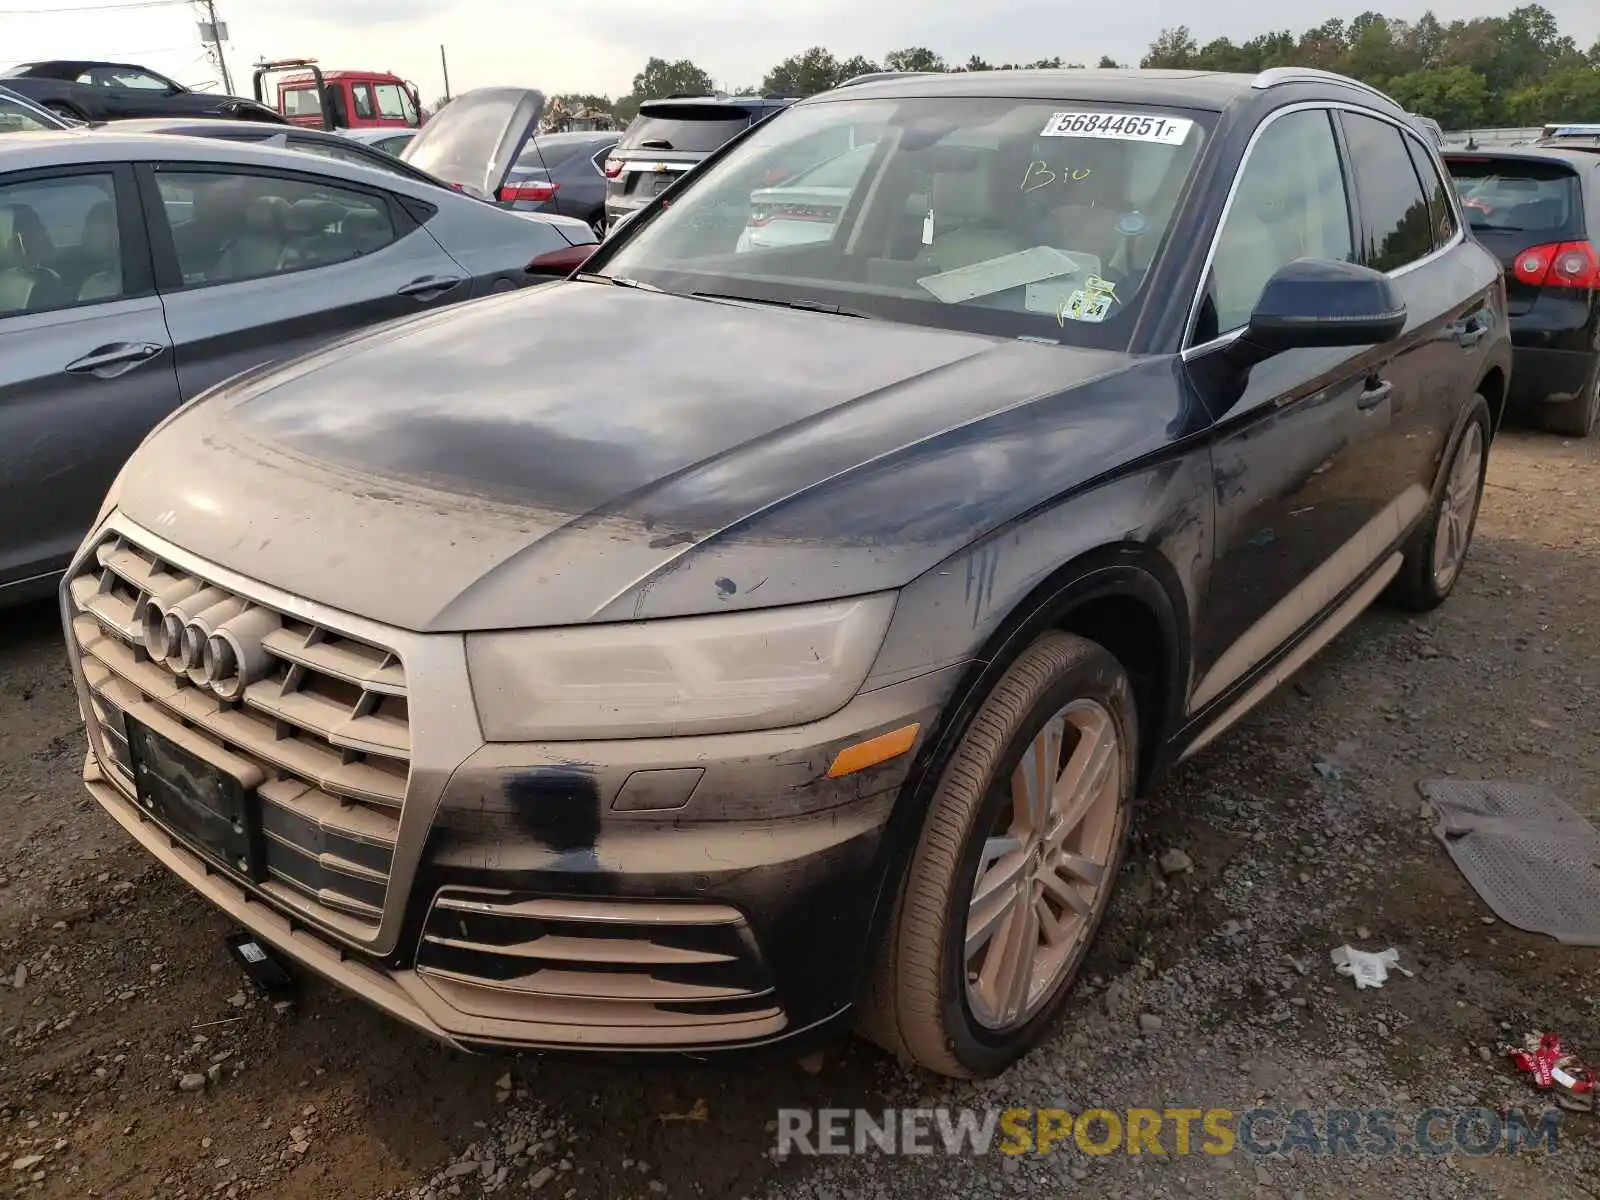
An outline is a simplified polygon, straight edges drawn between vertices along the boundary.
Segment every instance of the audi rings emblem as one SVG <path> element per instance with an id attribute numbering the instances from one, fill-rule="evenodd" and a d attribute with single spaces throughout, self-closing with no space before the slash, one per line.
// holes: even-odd
<path id="1" fill-rule="evenodd" d="M 196 581 L 187 581 L 181 586 L 146 599 L 139 622 L 141 645 L 152 661 L 164 663 L 169 669 L 226 701 L 238 700 L 248 685 L 266 674 L 272 660 L 261 641 L 282 625 L 279 615 Z"/>

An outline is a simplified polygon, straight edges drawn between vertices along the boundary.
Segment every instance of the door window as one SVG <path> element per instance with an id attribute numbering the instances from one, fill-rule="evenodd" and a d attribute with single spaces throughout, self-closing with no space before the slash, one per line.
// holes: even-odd
<path id="1" fill-rule="evenodd" d="M 50 180 L 37 180 L 0 187 L 0 317 L 74 306 L 117 298 L 124 294 L 121 253 L 113 178 L 109 175 L 78 175 Z"/>
<path id="2" fill-rule="evenodd" d="M 1208 294 L 1202 309 L 1194 341 L 1203 342 L 1246 325 L 1270 277 L 1283 266 L 1300 257 L 1350 261 L 1353 253 L 1350 213 L 1337 146 L 1327 110 L 1293 111 L 1265 127 L 1245 162 L 1215 250 Z"/>
<path id="3" fill-rule="evenodd" d="M 160 195 L 169 222 L 184 286 L 202 286 L 268 276 L 351 260 L 383 248 L 398 237 L 388 204 L 372 195 L 319 182 L 262 174 L 160 171 L 157 176 Z"/>
<path id="4" fill-rule="evenodd" d="M 1441 249 L 1451 241 L 1457 230 L 1457 221 L 1449 199 L 1449 189 L 1430 155 L 1418 140 L 1409 137 L 1404 140 L 1414 166 L 1427 194 L 1428 207 L 1432 233 L 1432 249 Z"/>
<path id="5" fill-rule="evenodd" d="M 413 126 L 417 123 L 416 112 L 406 91 L 396 84 L 379 84 L 373 89 L 376 95 L 379 112 L 382 118 L 401 120 Z"/>
<path id="6" fill-rule="evenodd" d="M 76 82 L 100 87 L 133 89 L 165 93 L 174 90 L 171 82 L 133 67 L 98 67 L 85 72 L 79 76 Z"/>
<path id="7" fill-rule="evenodd" d="M 1342 120 L 1353 166 L 1364 226 L 1361 259 L 1375 270 L 1394 271 L 1431 253 L 1434 245 L 1429 205 L 1398 127 L 1372 117 L 1346 112 Z"/>
<path id="8" fill-rule="evenodd" d="M 366 84 L 353 85 L 353 100 L 354 112 L 358 118 L 370 120 L 375 119 L 375 107 L 370 86 Z"/>
<path id="9" fill-rule="evenodd" d="M 329 140 L 306 138 L 293 138 L 288 141 L 289 148 L 333 160 L 396 174 L 405 175 L 397 166 L 384 161 L 384 156 L 369 151 L 355 143 L 345 147 Z"/>

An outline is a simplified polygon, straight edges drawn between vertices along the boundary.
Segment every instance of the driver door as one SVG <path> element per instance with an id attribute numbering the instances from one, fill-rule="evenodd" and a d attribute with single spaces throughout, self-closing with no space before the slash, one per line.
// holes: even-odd
<path id="1" fill-rule="evenodd" d="M 1395 496 L 1385 458 L 1393 423 L 1390 347 L 1358 347 L 1287 351 L 1254 367 L 1243 381 L 1223 358 L 1228 342 L 1246 323 L 1270 275 L 1295 258 L 1354 259 L 1352 203 L 1329 110 L 1303 109 L 1272 117 L 1245 159 L 1216 242 L 1185 369 L 1219 427 L 1213 447 L 1216 552 L 1195 646 L 1195 680 L 1188 710 L 1195 715 L 1253 672 L 1357 583 L 1398 536 L 1426 497 Z"/>

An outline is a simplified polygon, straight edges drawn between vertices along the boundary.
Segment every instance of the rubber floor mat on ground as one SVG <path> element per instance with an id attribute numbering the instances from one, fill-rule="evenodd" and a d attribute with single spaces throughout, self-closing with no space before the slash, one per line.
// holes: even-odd
<path id="1" fill-rule="evenodd" d="M 1441 817 L 1434 831 L 1469 882 L 1499 918 L 1514 927 L 1551 936 L 1566 944 L 1600 946 L 1600 833 L 1551 791 L 1539 786 L 1497 781 L 1438 779 L 1420 782 L 1419 790 Z"/>

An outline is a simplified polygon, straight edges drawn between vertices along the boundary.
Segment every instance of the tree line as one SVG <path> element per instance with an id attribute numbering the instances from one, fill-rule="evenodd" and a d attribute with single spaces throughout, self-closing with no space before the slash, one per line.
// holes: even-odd
<path id="1" fill-rule="evenodd" d="M 1288 30 L 1265 33 L 1239 44 L 1222 37 L 1201 45 L 1187 25 L 1161 31 L 1141 61 L 1141 66 L 1254 72 L 1276 66 L 1301 66 L 1336 71 L 1382 88 L 1408 109 L 1437 119 L 1446 129 L 1540 124 L 1555 121 L 1600 121 L 1600 40 L 1584 52 L 1542 4 L 1517 7 L 1504 16 L 1442 22 L 1431 10 L 1412 23 L 1370 10 L 1348 22 L 1334 18 L 1295 36 Z"/>
<path id="2" fill-rule="evenodd" d="M 1161 30 L 1138 65 L 1148 68 L 1200 69 L 1254 73 L 1275 66 L 1302 66 L 1337 71 L 1382 88 L 1408 109 L 1431 117 L 1450 130 L 1564 121 L 1600 121 L 1600 41 L 1583 51 L 1542 4 L 1513 8 L 1507 15 L 1443 22 L 1431 10 L 1412 23 L 1371 10 L 1349 21 L 1334 18 L 1296 35 L 1290 30 L 1267 32 L 1238 44 L 1220 37 L 1201 44 L 1188 25 Z M 825 91 L 855 76 L 880 70 L 948 72 L 1083 67 L 1091 65 L 1057 56 L 1024 63 L 990 63 L 975 55 L 959 63 L 923 46 L 890 51 L 880 62 L 859 55 L 842 59 L 818 45 L 773 65 L 759 85 L 737 89 L 730 94 L 803 96 Z M 710 75 L 689 59 L 673 61 L 652 57 L 623 97 L 573 93 L 560 96 L 570 110 L 595 106 L 630 121 L 643 101 L 678 94 L 707 95 L 717 91 Z M 1094 66 L 1115 68 L 1123 64 L 1104 56 Z"/>
<path id="3" fill-rule="evenodd" d="M 831 89 L 856 76 L 884 70 L 945 72 L 1084 67 L 1086 63 L 1068 62 L 1059 56 L 1022 63 L 990 63 L 975 55 L 960 64 L 949 63 L 940 55 L 926 47 L 912 47 L 889 52 L 881 62 L 859 55 L 841 59 L 819 45 L 783 60 L 767 72 L 760 84 L 736 88 L 727 95 L 806 96 Z M 591 93 L 564 93 L 557 97 L 571 110 L 589 106 L 608 111 L 627 121 L 635 115 L 642 101 L 677 95 L 716 95 L 717 88 L 710 74 L 688 59 L 669 61 L 653 56 L 634 78 L 631 91 L 617 98 Z M 1119 64 L 1106 56 L 1097 65 L 1116 68 Z"/>

